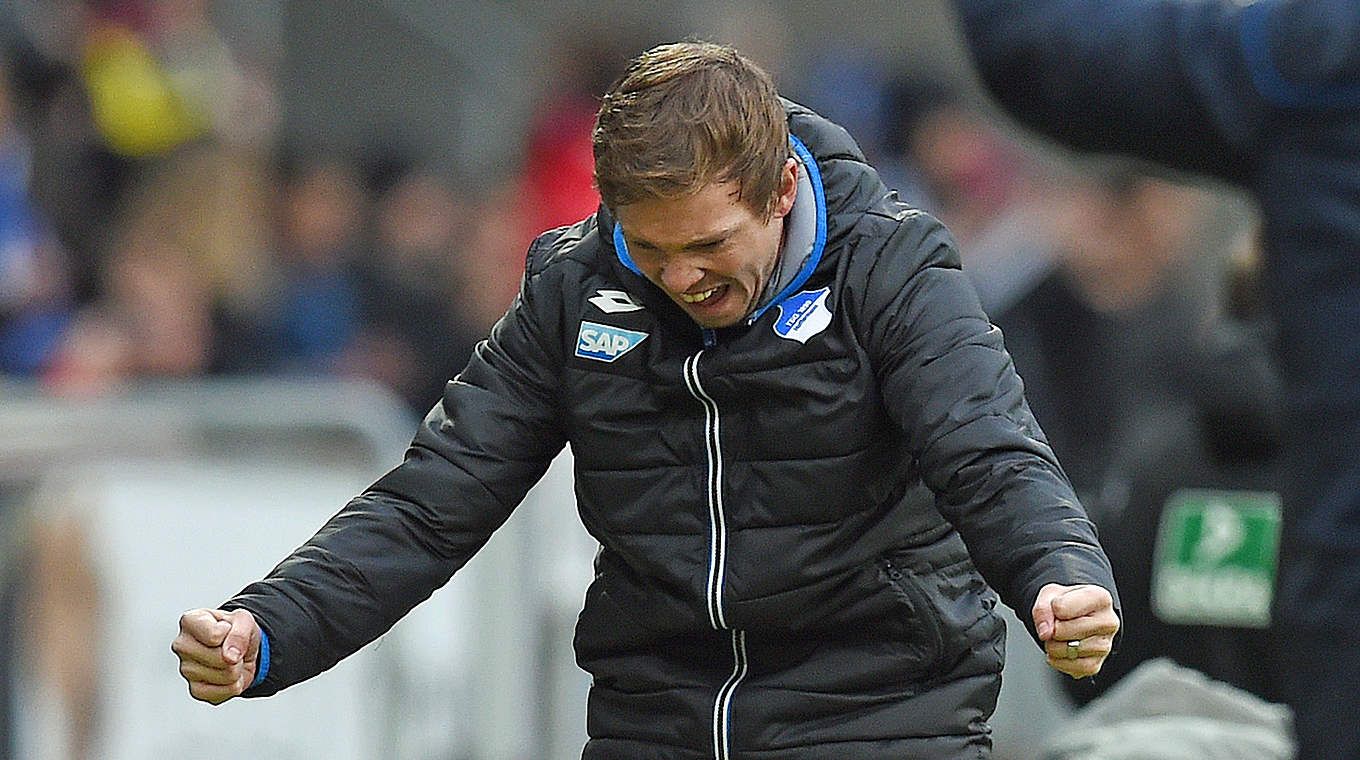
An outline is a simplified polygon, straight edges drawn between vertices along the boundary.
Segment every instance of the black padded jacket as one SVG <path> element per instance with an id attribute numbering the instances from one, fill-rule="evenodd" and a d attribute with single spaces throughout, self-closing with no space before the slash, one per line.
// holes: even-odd
<path id="1" fill-rule="evenodd" d="M 602 546 L 575 636 L 578 662 L 592 674 L 586 759 L 984 757 L 1003 657 L 995 590 L 1025 618 L 1042 584 L 1091 582 L 1115 590 L 1110 569 L 1094 531 L 1027 408 L 1012 363 L 961 270 L 953 241 L 939 222 L 896 201 L 843 130 L 790 102 L 791 142 L 815 201 L 815 230 L 808 253 L 767 289 L 777 289 L 749 319 L 734 327 L 703 331 L 635 269 L 608 211 L 540 237 L 530 249 L 521 293 L 418 430 L 404 462 L 354 500 L 268 576 L 226 604 L 252 610 L 272 642 L 268 677 L 246 695 L 264 695 L 316 674 L 378 636 L 461 567 L 505 519 L 564 444 L 571 444 L 580 517 Z"/>

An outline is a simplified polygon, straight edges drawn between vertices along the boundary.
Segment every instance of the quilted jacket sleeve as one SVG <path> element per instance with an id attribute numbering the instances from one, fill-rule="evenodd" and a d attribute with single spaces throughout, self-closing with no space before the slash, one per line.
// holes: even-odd
<path id="1" fill-rule="evenodd" d="M 1315 52 L 1336 52 L 1348 32 L 1353 40 L 1360 7 L 1350 0 L 1323 0 L 1313 3 L 1261 1 L 1249 5 L 1229 0 L 955 0 L 970 52 L 983 82 L 1003 107 L 1022 123 L 1069 146 L 1092 151 L 1131 154 L 1186 171 L 1212 175 L 1236 183 L 1250 180 L 1261 141 L 1270 139 L 1273 118 L 1314 84 L 1356 69 L 1354 58 L 1321 71 L 1320 58 L 1309 58 L 1292 38 Z M 1350 16 L 1350 29 L 1330 33 L 1338 16 Z"/>
<path id="2" fill-rule="evenodd" d="M 960 266 L 953 241 L 943 226 L 924 214 L 911 213 L 899 224 L 866 274 L 862 308 L 862 339 L 876 364 L 887 409 L 903 430 L 927 486 L 937 494 L 937 506 L 962 535 L 977 568 L 1024 621 L 1041 587 L 1047 583 L 1094 583 L 1116 593 L 1111 568 L 1090 522 L 1024 401 L 1021 382 L 1002 343 L 1001 333 L 989 322 Z"/>
<path id="3" fill-rule="evenodd" d="M 448 384 L 441 400 L 421 423 L 403 461 L 346 506 L 264 579 L 250 585 L 223 606 L 250 610 L 270 636 L 271 660 L 265 681 L 246 691 L 245 696 L 265 696 L 319 673 L 387 631 L 400 618 L 437 589 L 478 550 L 507 517 L 563 446 L 556 398 L 559 343 L 553 338 L 559 289 L 530 269 L 512 307 L 478 348 L 466 368 Z"/>

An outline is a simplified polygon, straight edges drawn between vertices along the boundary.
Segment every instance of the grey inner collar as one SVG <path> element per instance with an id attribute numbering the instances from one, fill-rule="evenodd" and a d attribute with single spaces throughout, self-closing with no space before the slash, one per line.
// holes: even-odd
<path id="1" fill-rule="evenodd" d="M 812 253 L 816 237 L 817 219 L 816 199 L 809 174 L 801 159 L 795 155 L 798 162 L 797 175 L 798 186 L 793 207 L 785 219 L 784 236 L 775 266 L 757 309 L 764 306 L 794 280 Z"/>

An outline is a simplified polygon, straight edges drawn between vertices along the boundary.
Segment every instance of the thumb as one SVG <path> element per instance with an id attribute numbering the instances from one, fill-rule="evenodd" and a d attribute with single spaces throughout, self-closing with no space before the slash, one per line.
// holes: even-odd
<path id="1" fill-rule="evenodd" d="M 1065 587 L 1055 584 L 1049 584 L 1042 587 L 1033 606 L 1032 613 L 1036 633 L 1041 641 L 1048 641 L 1053 637 L 1056 623 L 1056 617 L 1053 607 L 1053 601 L 1063 593 Z"/>
<path id="2" fill-rule="evenodd" d="M 226 614 L 227 621 L 230 625 L 230 629 L 224 639 L 222 645 L 223 657 L 227 663 L 234 665 L 254 656 L 255 651 L 259 645 L 259 630 L 252 614 L 245 610 L 234 610 Z"/>

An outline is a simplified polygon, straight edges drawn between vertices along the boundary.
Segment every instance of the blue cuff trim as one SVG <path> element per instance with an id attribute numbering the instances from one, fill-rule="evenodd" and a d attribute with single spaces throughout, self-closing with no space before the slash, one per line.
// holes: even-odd
<path id="1" fill-rule="evenodd" d="M 260 653 L 256 676 L 248 688 L 254 688 L 264 681 L 268 673 L 270 665 L 270 642 L 266 632 L 262 628 L 260 632 L 261 636 Z"/>

